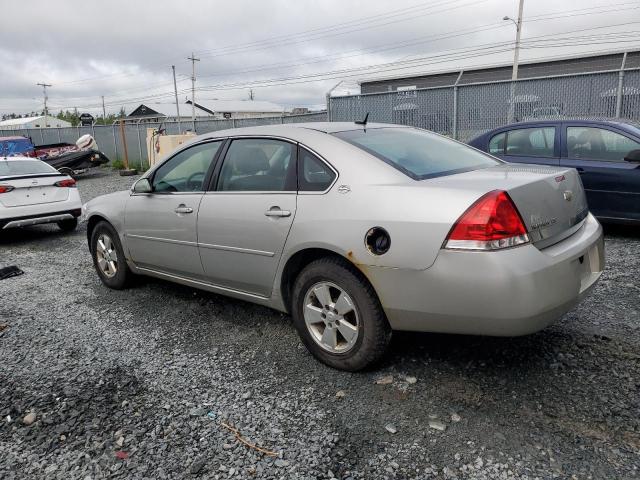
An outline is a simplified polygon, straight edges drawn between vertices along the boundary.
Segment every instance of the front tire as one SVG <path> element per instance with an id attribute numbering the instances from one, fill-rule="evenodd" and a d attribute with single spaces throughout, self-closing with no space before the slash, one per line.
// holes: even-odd
<path id="1" fill-rule="evenodd" d="M 303 343 L 317 359 L 334 368 L 349 371 L 357 371 L 372 365 L 384 355 L 391 338 L 391 330 L 379 301 L 372 287 L 360 273 L 344 261 L 337 258 L 326 257 L 315 261 L 306 266 L 295 280 L 292 297 L 292 312 L 293 320 Z"/>
<path id="2" fill-rule="evenodd" d="M 58 222 L 57 223 L 58 228 L 64 232 L 70 232 L 76 229 L 76 228 L 78 224 L 78 218 L 74 218 L 72 219 L 63 220 Z"/>
<path id="3" fill-rule="evenodd" d="M 94 266 L 101 280 L 107 287 L 118 290 L 126 288 L 129 284 L 133 275 L 127 265 L 122 247 L 117 233 L 113 227 L 105 221 L 101 221 L 95 227 L 91 235 L 91 250 Z"/>

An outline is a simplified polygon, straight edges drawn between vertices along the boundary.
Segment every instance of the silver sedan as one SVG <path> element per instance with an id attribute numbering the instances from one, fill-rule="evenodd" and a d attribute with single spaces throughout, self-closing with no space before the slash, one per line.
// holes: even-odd
<path id="1" fill-rule="evenodd" d="M 253 302 L 290 313 L 304 345 L 319 359 L 334 368 L 360 370 L 383 356 L 393 330 L 510 336 L 533 333 L 556 320 L 587 294 L 601 274 L 604 264 L 602 228 L 588 210 L 580 178 L 573 169 L 526 165 L 510 165 L 463 144 L 423 130 L 385 124 L 317 123 L 225 130 L 197 137 L 143 175 L 130 190 L 95 198 L 84 207 L 90 249 L 99 278 L 110 288 L 123 289 L 136 274 L 148 275 Z"/>

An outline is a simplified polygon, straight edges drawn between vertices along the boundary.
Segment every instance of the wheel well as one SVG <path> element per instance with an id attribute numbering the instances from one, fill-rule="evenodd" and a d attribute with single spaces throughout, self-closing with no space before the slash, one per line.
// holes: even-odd
<path id="1" fill-rule="evenodd" d="M 321 248 L 308 248 L 300 251 L 293 255 L 287 262 L 283 270 L 280 286 L 283 302 L 285 307 L 290 314 L 291 310 L 291 303 L 293 287 L 296 278 L 305 267 L 312 262 L 321 258 L 332 257 L 339 260 L 365 282 L 371 284 L 364 274 L 343 256 L 333 251 Z"/>
<path id="2" fill-rule="evenodd" d="M 93 231 L 95 227 L 99 222 L 104 221 L 109 222 L 104 217 L 97 215 L 93 215 L 88 219 L 87 224 L 87 239 L 89 246 L 90 251 L 91 249 L 91 238 Z"/>

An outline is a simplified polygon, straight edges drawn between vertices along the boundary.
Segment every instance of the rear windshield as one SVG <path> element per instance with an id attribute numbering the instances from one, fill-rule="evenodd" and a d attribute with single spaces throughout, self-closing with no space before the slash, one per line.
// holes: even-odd
<path id="1" fill-rule="evenodd" d="M 417 180 L 464 172 L 497 165 L 501 162 L 465 145 L 436 134 L 421 130 L 409 128 L 380 128 L 378 129 L 357 130 L 334 133 L 334 135 L 360 148 L 377 157 L 411 177 Z"/>
<path id="2" fill-rule="evenodd" d="M 0 177 L 25 175 L 40 174 L 57 174 L 58 172 L 51 166 L 39 160 L 10 160 L 12 159 L 4 160 L 0 159 Z"/>

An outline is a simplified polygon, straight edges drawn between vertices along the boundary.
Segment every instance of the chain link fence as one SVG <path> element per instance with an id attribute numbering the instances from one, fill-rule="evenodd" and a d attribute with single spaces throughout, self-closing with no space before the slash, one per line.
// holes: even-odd
<path id="1" fill-rule="evenodd" d="M 120 126 L 117 122 L 113 125 L 102 125 L 70 127 L 66 128 L 40 128 L 9 130 L 0 130 L 0 137 L 13 136 L 23 136 L 30 137 L 35 145 L 43 145 L 59 143 L 75 143 L 78 138 L 86 134 L 92 135 L 96 141 L 99 149 L 111 160 L 124 160 L 124 148 Z M 167 134 L 176 134 L 189 130 L 193 130 L 193 122 L 185 119 L 180 121 L 125 123 L 124 132 L 129 162 L 132 167 L 144 168 L 148 160 L 147 135 L 147 129 L 164 128 Z M 198 134 L 202 134 L 231 128 L 264 125 L 269 125 L 323 121 L 327 120 L 326 112 L 285 116 L 233 119 L 196 119 L 195 130 Z"/>
<path id="2" fill-rule="evenodd" d="M 330 98 L 329 113 L 330 121 L 349 121 L 362 120 L 368 112 L 370 121 L 409 125 L 434 131 L 466 142 L 484 132 L 508 123 L 542 119 L 578 118 L 585 119 L 618 119 L 640 122 L 640 70 L 629 70 L 624 72 L 614 71 L 518 80 L 483 83 L 338 97 Z"/>
<path id="3" fill-rule="evenodd" d="M 453 137 L 465 142 L 484 132 L 508 123 L 540 119 L 582 118 L 587 119 L 620 119 L 624 121 L 640 122 L 640 68 L 623 71 L 611 71 L 583 74 L 462 85 L 337 97 L 329 98 L 328 112 L 283 116 L 234 119 L 196 119 L 195 131 L 200 134 L 231 128 L 264 125 L 325 121 L 360 121 L 369 113 L 369 121 L 415 126 Z M 92 134 L 100 150 L 113 160 L 123 158 L 124 149 L 119 124 L 104 126 L 10 130 L 0 130 L 0 136 L 25 135 L 37 145 L 65 142 L 73 143 L 83 134 Z M 128 155 L 132 166 L 143 166 L 147 160 L 147 129 L 163 127 L 168 135 L 194 129 L 193 122 L 183 119 L 180 124 L 174 122 L 126 124 L 124 128 Z"/>

